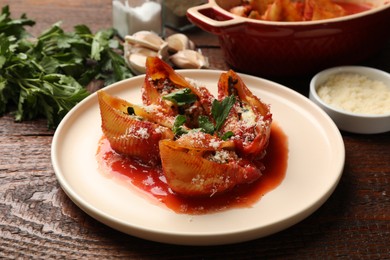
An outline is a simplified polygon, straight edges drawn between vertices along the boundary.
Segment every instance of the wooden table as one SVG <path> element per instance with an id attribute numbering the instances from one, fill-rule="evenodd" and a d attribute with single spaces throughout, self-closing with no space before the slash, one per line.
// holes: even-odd
<path id="1" fill-rule="evenodd" d="M 285 259 L 289 258 L 308 259 L 326 258 L 375 259 L 390 258 L 390 133 L 371 135 L 361 135 L 342 132 L 346 150 L 345 168 L 339 185 L 326 203 L 316 212 L 298 224 L 288 229 L 267 237 L 243 243 L 224 246 L 198 247 L 168 245 L 147 241 L 121 233 L 102 224 L 80 210 L 64 193 L 57 182 L 51 163 L 50 153 L 53 131 L 46 128 L 46 122 L 42 120 L 19 123 L 15 123 L 11 114 L 0 117 L 0 258 L 23 258 L 103 259 L 116 258 L 132 258 L 143 259 L 166 258 L 250 258 L 255 257 Z M 0 6 L 8 4 L 14 19 L 24 13 L 37 22 L 31 33 L 38 34 L 55 22 L 62 20 L 64 30 L 70 30 L 75 24 L 86 24 L 95 31 L 99 29 L 111 27 L 111 0 L 80 1 L 76 0 L 59 1 L 49 0 L 0 0 Z M 190 34 L 192 38 L 209 58 L 212 69 L 228 69 L 223 61 L 216 37 L 196 30 Z M 382 69 L 390 72 L 390 41 L 388 48 L 363 64 Z M 309 77 L 290 79 L 271 79 L 298 91 L 304 95 L 308 94 Z"/>

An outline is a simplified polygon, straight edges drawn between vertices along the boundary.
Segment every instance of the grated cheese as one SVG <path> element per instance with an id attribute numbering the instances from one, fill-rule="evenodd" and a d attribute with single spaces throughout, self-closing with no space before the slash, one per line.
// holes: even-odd
<path id="1" fill-rule="evenodd" d="M 383 82 L 370 79 L 365 76 L 353 73 L 340 73 L 330 77 L 324 84 L 319 87 L 317 91 L 319 96 L 323 101 L 336 108 L 354 113 L 367 114 L 381 114 L 390 113 L 390 86 L 386 86 Z"/>
<path id="2" fill-rule="evenodd" d="M 230 156 L 230 155 L 227 151 L 223 150 L 219 150 L 221 151 L 216 151 L 214 156 L 210 157 L 210 161 L 213 161 L 219 163 L 225 163 L 229 160 Z"/>
<path id="3" fill-rule="evenodd" d="M 217 149 L 220 145 L 222 142 L 221 140 L 218 140 L 214 138 L 212 139 L 211 139 L 209 144 L 210 146 L 211 147 L 215 149 Z"/>
<path id="4" fill-rule="evenodd" d="M 256 116 L 251 107 L 249 106 L 245 106 L 245 107 L 241 109 L 241 116 L 243 121 L 247 127 L 252 127 L 256 125 Z"/>
<path id="5" fill-rule="evenodd" d="M 129 126 L 131 127 L 127 128 L 125 133 L 124 136 L 127 136 L 136 138 L 141 139 L 147 139 L 151 136 L 150 135 L 147 128 L 141 128 L 141 127 L 137 129 L 137 127 L 133 126 Z"/>
<path id="6" fill-rule="evenodd" d="M 138 134 L 140 138 L 144 139 L 148 139 L 149 137 L 148 129 L 144 128 L 140 128 L 137 130 L 137 134 Z"/>

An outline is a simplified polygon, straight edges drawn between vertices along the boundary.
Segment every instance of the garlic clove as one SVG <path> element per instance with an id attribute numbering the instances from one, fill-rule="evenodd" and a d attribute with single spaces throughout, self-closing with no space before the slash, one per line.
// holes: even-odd
<path id="1" fill-rule="evenodd" d="M 146 64 L 146 60 L 148 56 L 144 55 L 141 53 L 134 53 L 129 55 L 127 64 L 132 71 L 134 73 L 137 75 L 144 74 L 146 73 L 146 69 L 145 64 Z"/>
<path id="2" fill-rule="evenodd" d="M 187 49 L 189 49 L 193 50 L 195 47 L 194 43 L 185 35 L 180 33 L 176 33 L 178 34 L 174 34 L 166 38 L 166 42 L 168 43 L 168 48 L 169 52 L 174 53 Z"/>
<path id="3" fill-rule="evenodd" d="M 168 59 L 167 44 L 166 44 L 162 46 L 162 48 L 157 52 L 155 51 L 150 49 L 138 46 L 133 46 L 132 48 L 125 52 L 125 59 L 127 66 L 131 69 L 133 73 L 138 75 L 146 73 L 146 60 L 148 56 L 156 57 L 156 56 L 160 58 L 161 59 Z"/>
<path id="4" fill-rule="evenodd" d="M 152 57 L 159 56 L 158 52 L 152 50 L 147 48 L 141 47 L 132 47 L 130 51 L 126 53 L 125 58 L 126 63 L 133 73 L 138 75 L 140 74 L 144 74 L 146 71 L 146 61 L 147 57 L 152 56 Z"/>
<path id="5" fill-rule="evenodd" d="M 185 49 L 187 50 L 182 50 L 171 56 L 170 57 L 171 62 L 176 66 L 183 69 L 193 69 L 208 68 L 209 66 L 208 59 L 199 52 L 193 50 Z"/>
<path id="6" fill-rule="evenodd" d="M 157 51 L 155 51 L 151 49 L 143 47 L 139 45 L 133 45 L 126 42 L 124 44 L 124 58 L 127 64 L 129 65 L 129 60 L 131 55 L 134 54 L 138 54 L 146 56 L 157 56 Z"/>
<path id="7" fill-rule="evenodd" d="M 153 50 L 158 51 L 165 42 L 162 38 L 155 33 L 148 31 L 139 31 L 132 35 L 129 35 L 125 36 L 125 41 L 129 43 L 134 45 L 137 44 L 147 48 L 149 48 Z"/>

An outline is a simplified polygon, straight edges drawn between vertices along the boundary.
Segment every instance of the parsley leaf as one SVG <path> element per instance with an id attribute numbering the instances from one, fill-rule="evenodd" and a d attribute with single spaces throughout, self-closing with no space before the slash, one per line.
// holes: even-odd
<path id="1" fill-rule="evenodd" d="M 215 128 L 216 131 L 219 131 L 226 119 L 228 115 L 236 100 L 234 95 L 232 95 L 225 98 L 220 102 L 221 101 L 215 100 L 213 101 L 211 113 L 216 123 Z"/>
<path id="2" fill-rule="evenodd" d="M 212 110 L 211 110 L 213 118 L 216 122 L 215 127 L 208 117 L 203 115 L 199 116 L 198 121 L 199 126 L 200 130 L 206 133 L 211 134 L 218 132 L 226 120 L 229 113 L 235 102 L 235 96 L 231 95 L 233 96 L 226 97 L 226 98 L 220 102 L 218 100 L 214 100 L 212 106 Z M 233 136 L 234 132 L 228 131 L 222 135 L 221 139 L 226 140 Z"/>
<path id="3" fill-rule="evenodd" d="M 212 122 L 210 122 L 209 118 L 206 116 L 201 116 L 203 115 L 199 116 L 198 121 L 199 126 L 203 132 L 210 134 L 213 134 L 215 130 L 215 128 Z"/>
<path id="4" fill-rule="evenodd" d="M 184 88 L 175 92 L 173 92 L 162 97 L 165 99 L 171 101 L 179 106 L 183 106 L 184 105 L 193 103 L 197 100 L 197 96 L 191 92 L 192 91 L 188 88 Z"/>
<path id="5" fill-rule="evenodd" d="M 231 131 L 227 131 L 229 132 L 224 133 L 221 138 L 224 142 L 225 141 L 229 139 L 230 137 L 234 136 L 234 133 Z"/>
<path id="6" fill-rule="evenodd" d="M 184 125 L 186 121 L 186 117 L 183 115 L 177 115 L 175 119 L 172 131 L 176 136 L 180 136 L 180 135 L 188 133 L 188 131 L 187 130 L 183 128 L 183 124 Z"/>

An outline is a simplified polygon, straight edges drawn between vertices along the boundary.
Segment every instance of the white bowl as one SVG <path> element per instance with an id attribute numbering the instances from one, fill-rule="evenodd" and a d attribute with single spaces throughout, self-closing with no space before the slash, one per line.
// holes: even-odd
<path id="1" fill-rule="evenodd" d="M 365 134 L 375 134 L 390 131 L 390 111 L 383 114 L 376 114 L 356 113 L 337 108 L 327 103 L 319 96 L 317 91 L 319 87 L 327 81 L 331 75 L 334 75 L 340 73 L 350 73 L 362 75 L 372 80 L 382 81 L 386 86 L 390 88 L 390 74 L 380 70 L 372 68 L 360 66 L 341 66 L 324 70 L 316 74 L 312 79 L 310 83 L 310 91 L 309 98 L 326 112 L 334 121 L 340 130 L 342 130 L 354 133 Z"/>

